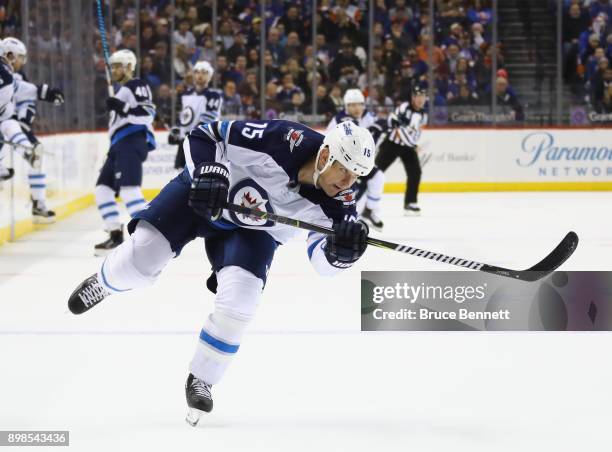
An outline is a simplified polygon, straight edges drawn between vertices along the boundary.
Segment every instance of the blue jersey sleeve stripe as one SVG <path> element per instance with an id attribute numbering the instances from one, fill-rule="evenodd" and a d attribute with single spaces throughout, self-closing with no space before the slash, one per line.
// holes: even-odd
<path id="1" fill-rule="evenodd" d="M 309 259 L 312 259 L 312 255 L 316 246 L 320 243 L 326 238 L 324 237 L 321 238 L 315 241 L 311 244 L 310 245 L 307 250 Z"/>

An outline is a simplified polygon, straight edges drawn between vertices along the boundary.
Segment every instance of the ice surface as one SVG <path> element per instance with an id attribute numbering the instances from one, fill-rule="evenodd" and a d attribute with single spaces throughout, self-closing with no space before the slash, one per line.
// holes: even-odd
<path id="1" fill-rule="evenodd" d="M 454 451 L 587 451 L 610 450 L 611 362 L 612 336 L 607 333 L 360 333 L 359 270 L 449 270 L 453 267 L 384 250 L 369 249 L 357 268 L 331 280 L 318 277 L 308 264 L 304 241 L 291 242 L 278 250 L 259 311 L 225 379 L 213 389 L 216 409 L 194 429 L 185 424 L 184 380 L 202 322 L 212 307 L 212 297 L 203 286 L 209 270 L 201 241 L 194 242 L 169 265 L 154 287 L 110 299 L 81 317 L 68 313 L 65 299 L 80 281 L 95 271 L 102 261 L 92 257 L 93 244 L 105 238 L 93 207 L 0 249 L 0 429 L 71 430 L 71 450 L 224 451 L 349 451 L 382 450 Z M 422 218 L 403 218 L 400 195 L 387 195 L 383 201 L 385 232 L 373 236 L 512 268 L 525 268 L 542 259 L 571 228 L 582 238 L 578 250 L 563 268 L 577 270 L 612 270 L 612 193 L 519 193 L 425 194 L 421 196 Z"/>

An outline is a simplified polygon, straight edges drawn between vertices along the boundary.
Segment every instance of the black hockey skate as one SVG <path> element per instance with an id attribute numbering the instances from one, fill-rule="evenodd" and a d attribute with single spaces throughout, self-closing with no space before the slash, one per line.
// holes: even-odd
<path id="1" fill-rule="evenodd" d="M 105 256 L 111 252 L 115 248 L 122 244 L 124 240 L 123 232 L 123 228 L 118 230 L 110 231 L 109 238 L 105 241 L 94 246 L 94 255 L 99 257 L 101 256 Z"/>
<path id="2" fill-rule="evenodd" d="M 56 220 L 56 215 L 54 211 L 48 209 L 43 201 L 37 201 L 33 200 L 32 213 L 32 222 L 35 224 L 53 224 Z"/>
<path id="3" fill-rule="evenodd" d="M 6 168 L 2 167 L 1 169 L 0 167 L 0 182 L 3 181 L 10 180 L 14 175 L 14 169 L 12 168 Z"/>
<path id="4" fill-rule="evenodd" d="M 196 426 L 202 413 L 212 411 L 213 403 L 211 392 L 211 385 L 199 379 L 190 373 L 185 385 L 186 398 L 189 409 L 185 420 L 192 426 Z"/>
<path id="5" fill-rule="evenodd" d="M 371 210 L 365 207 L 361 215 L 361 219 L 366 222 L 369 226 L 378 231 L 381 232 L 384 226 L 383 221 L 378 217 L 376 213 Z"/>
<path id="6" fill-rule="evenodd" d="M 404 206 L 404 215 L 407 216 L 420 216 L 421 212 L 421 210 L 417 204 L 415 203 L 411 203 Z"/>
<path id="7" fill-rule="evenodd" d="M 71 295 L 68 301 L 68 307 L 73 314 L 81 314 L 92 308 L 94 306 L 110 295 L 110 293 L 102 286 L 98 280 L 97 275 L 94 274 L 81 283 Z"/>

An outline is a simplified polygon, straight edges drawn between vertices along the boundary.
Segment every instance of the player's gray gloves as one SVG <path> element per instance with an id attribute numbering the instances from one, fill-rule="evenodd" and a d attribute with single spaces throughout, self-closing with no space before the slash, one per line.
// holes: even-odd
<path id="1" fill-rule="evenodd" d="M 180 144 L 182 140 L 180 138 L 180 129 L 177 127 L 172 127 L 169 132 L 168 139 L 168 144 L 175 145 L 176 145 Z"/>
<path id="2" fill-rule="evenodd" d="M 202 162 L 194 170 L 188 202 L 189 206 L 199 215 L 212 221 L 215 221 L 221 217 L 223 207 L 227 205 L 229 188 L 229 170 L 222 164 L 215 162 Z"/>
<path id="3" fill-rule="evenodd" d="M 353 263 L 359 259 L 364 253 L 367 247 L 368 225 L 359 221 L 349 221 L 344 220 L 333 225 L 334 233 L 335 234 L 328 236 L 324 251 L 329 262 L 333 265 L 337 262 L 344 263 Z"/>

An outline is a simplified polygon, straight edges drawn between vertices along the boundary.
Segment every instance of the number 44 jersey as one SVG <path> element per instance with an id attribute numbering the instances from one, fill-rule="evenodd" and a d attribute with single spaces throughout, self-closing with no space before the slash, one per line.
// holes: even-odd
<path id="1" fill-rule="evenodd" d="M 187 167 L 191 177 L 196 166 L 201 162 L 216 161 L 227 166 L 230 173 L 229 202 L 240 205 L 329 227 L 345 218 L 353 220 L 356 216 L 355 203 L 352 188 L 341 192 L 332 197 L 327 196 L 324 191 L 309 184 L 299 184 L 298 177 L 299 169 L 316 156 L 323 142 L 323 135 L 299 123 L 283 120 L 217 121 L 200 125 L 191 131 L 183 143 Z M 301 233 L 297 228 L 224 210 L 223 217 L 216 226 L 232 228 L 239 227 L 265 230 L 280 244 Z M 322 274 L 331 274 L 350 265 L 327 261 L 322 250 L 326 243 L 326 235 L 310 232 L 307 242 L 307 253 L 314 267 Z"/>

